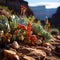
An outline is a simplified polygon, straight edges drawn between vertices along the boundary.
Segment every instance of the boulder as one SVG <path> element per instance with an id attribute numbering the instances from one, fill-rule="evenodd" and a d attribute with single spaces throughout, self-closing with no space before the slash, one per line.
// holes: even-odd
<path id="1" fill-rule="evenodd" d="M 18 50 L 18 52 L 19 52 L 25 55 L 32 57 L 32 58 L 40 60 L 41 58 L 45 59 L 46 55 L 46 53 L 42 50 L 33 48 L 25 47 L 23 48 Z"/>
<path id="2" fill-rule="evenodd" d="M 9 50 L 4 50 L 3 53 L 6 58 L 14 59 L 19 60 L 19 57 L 16 53 L 16 52 Z"/>
<path id="3" fill-rule="evenodd" d="M 37 49 L 42 50 L 48 54 L 46 55 L 50 55 L 53 47 L 49 48 L 49 46 L 47 47 L 37 47 Z"/>
<path id="4" fill-rule="evenodd" d="M 26 55 L 30 53 L 30 50 L 26 49 L 27 48 L 22 48 L 21 50 L 21 48 L 17 51 Z"/>
<path id="5" fill-rule="evenodd" d="M 43 57 L 44 60 L 46 56 L 46 53 L 42 50 L 37 49 L 33 48 L 28 48 L 27 49 L 32 51 L 28 54 L 27 55 L 32 57 L 36 59 L 40 59 L 39 60 Z"/>

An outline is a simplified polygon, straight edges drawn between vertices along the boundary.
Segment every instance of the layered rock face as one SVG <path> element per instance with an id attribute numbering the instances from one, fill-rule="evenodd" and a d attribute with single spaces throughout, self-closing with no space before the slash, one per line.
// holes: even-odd
<path id="1" fill-rule="evenodd" d="M 21 5 L 22 5 L 28 9 L 26 10 L 25 15 L 28 16 L 33 15 L 33 13 L 29 7 L 28 4 L 29 3 L 23 0 L 0 0 L 0 5 L 5 6 L 6 6 L 11 10 L 12 10 L 13 15 L 14 13 L 20 15 L 21 15 Z"/>

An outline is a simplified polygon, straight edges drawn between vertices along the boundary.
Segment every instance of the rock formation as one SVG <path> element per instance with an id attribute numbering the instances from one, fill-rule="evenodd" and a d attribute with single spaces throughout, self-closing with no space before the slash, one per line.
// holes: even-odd
<path id="1" fill-rule="evenodd" d="M 53 14 L 52 18 L 52 22 L 51 23 L 56 27 L 60 29 L 60 7 L 58 7 L 56 12 L 57 13 Z"/>
<path id="2" fill-rule="evenodd" d="M 22 5 L 28 9 L 26 11 L 25 14 L 27 16 L 33 15 L 33 13 L 29 7 L 28 4 L 29 3 L 23 0 L 0 0 L 0 6 L 3 5 L 1 6 L 6 6 L 11 10 L 12 10 L 13 15 L 14 14 L 21 15 L 21 5 Z"/>

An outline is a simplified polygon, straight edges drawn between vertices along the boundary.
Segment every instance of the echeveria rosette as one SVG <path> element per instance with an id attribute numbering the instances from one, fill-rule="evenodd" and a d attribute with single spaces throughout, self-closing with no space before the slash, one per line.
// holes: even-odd
<path id="1" fill-rule="evenodd" d="M 13 15 L 12 14 L 11 19 L 15 24 L 18 24 L 19 23 L 19 19 L 20 19 L 17 15 Z"/>
<path id="2" fill-rule="evenodd" d="M 0 23 L 0 30 L 3 30 L 3 24 Z"/>
<path id="3" fill-rule="evenodd" d="M 23 18 L 25 23 L 29 24 L 27 23 L 30 22 L 32 24 L 34 22 L 35 18 L 34 16 L 28 17 L 24 16 Z"/>
<path id="4" fill-rule="evenodd" d="M 15 23 L 14 22 L 10 22 L 10 26 L 11 30 L 13 30 L 15 26 Z"/>
<path id="5" fill-rule="evenodd" d="M 8 19 L 3 15 L 0 15 L 0 30 L 4 30 L 4 32 L 8 32 L 10 28 L 9 25 Z"/>
<path id="6" fill-rule="evenodd" d="M 14 33 L 14 31 L 17 27 L 17 23 L 16 25 L 14 21 L 11 21 L 9 25 L 10 25 L 10 29 L 11 33 Z"/>
<path id="7" fill-rule="evenodd" d="M 16 34 L 15 36 L 13 33 L 11 40 L 12 42 L 17 40 Z"/>

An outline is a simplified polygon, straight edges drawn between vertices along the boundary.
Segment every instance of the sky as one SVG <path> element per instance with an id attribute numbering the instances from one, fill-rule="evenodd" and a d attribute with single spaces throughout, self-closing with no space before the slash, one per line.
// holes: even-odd
<path id="1" fill-rule="evenodd" d="M 29 4 L 29 6 L 36 6 L 45 5 L 45 6 L 47 9 L 52 8 L 56 8 L 60 6 L 60 0 L 24 0 L 27 1 Z"/>

